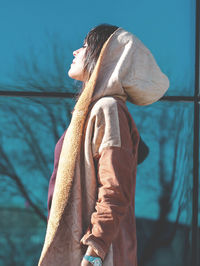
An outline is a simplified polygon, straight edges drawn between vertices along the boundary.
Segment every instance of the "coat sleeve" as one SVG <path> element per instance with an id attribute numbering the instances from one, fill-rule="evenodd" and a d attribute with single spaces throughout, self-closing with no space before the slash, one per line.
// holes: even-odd
<path id="1" fill-rule="evenodd" d="M 112 111 L 107 112 L 104 107 L 104 117 L 98 125 L 98 129 L 103 127 L 103 130 L 96 130 L 102 132 L 100 137 L 95 132 L 98 143 L 97 171 L 98 189 L 98 197 L 96 203 L 95 210 L 91 217 L 91 224 L 86 233 L 81 240 L 83 244 L 88 245 L 93 248 L 96 253 L 102 258 L 104 259 L 112 242 L 116 235 L 120 226 L 120 222 L 126 213 L 130 203 L 134 201 L 135 191 L 135 184 L 137 160 L 137 150 L 139 139 L 139 134 L 136 127 L 131 127 L 126 114 L 118 105 L 117 110 L 115 106 L 114 117 L 112 115 Z"/>

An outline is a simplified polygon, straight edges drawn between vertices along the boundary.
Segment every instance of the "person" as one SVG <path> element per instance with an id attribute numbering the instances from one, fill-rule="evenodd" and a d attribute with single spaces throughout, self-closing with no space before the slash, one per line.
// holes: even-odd
<path id="1" fill-rule="evenodd" d="M 49 213 L 45 240 L 38 266 L 85 266 L 89 265 L 122 266 L 137 266 L 137 247 L 135 209 L 135 197 L 136 175 L 138 160 L 138 149 L 140 141 L 140 135 L 135 123 L 126 106 L 127 99 L 137 105 L 144 105 L 151 104 L 161 98 L 169 87 L 169 81 L 165 74 L 161 71 L 149 49 L 133 34 L 119 27 L 106 24 L 101 24 L 92 29 L 87 35 L 81 48 L 73 52 L 74 59 L 68 72 L 69 77 L 83 82 L 83 87 L 72 114 L 72 118 L 69 126 L 56 145 L 55 152 L 54 170 L 49 184 L 48 199 L 48 209 Z"/>

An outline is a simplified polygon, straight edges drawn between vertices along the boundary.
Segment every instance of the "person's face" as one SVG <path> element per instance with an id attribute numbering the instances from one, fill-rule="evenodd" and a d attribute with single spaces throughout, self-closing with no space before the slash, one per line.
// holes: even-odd
<path id="1" fill-rule="evenodd" d="M 84 82 L 85 80 L 84 67 L 84 63 L 85 55 L 87 44 L 84 44 L 83 47 L 79 48 L 79 49 L 74 51 L 73 54 L 75 58 L 74 58 L 70 68 L 68 72 L 69 77 L 70 77 L 77 80 L 82 81 Z"/>

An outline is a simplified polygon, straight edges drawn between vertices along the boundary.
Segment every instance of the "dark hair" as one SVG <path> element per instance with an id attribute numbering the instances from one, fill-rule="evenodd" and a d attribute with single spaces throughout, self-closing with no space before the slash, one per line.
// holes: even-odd
<path id="1" fill-rule="evenodd" d="M 87 79 L 89 79 L 93 71 L 97 61 L 100 53 L 103 46 L 106 41 L 114 31 L 116 31 L 119 27 L 107 24 L 100 24 L 91 30 L 87 35 L 84 40 L 84 44 L 87 43 L 87 46 L 85 56 L 84 68 L 84 72 L 88 74 Z"/>

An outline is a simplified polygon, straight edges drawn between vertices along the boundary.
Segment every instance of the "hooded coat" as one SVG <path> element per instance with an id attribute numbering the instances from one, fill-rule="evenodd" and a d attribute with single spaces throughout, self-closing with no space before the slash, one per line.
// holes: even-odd
<path id="1" fill-rule="evenodd" d="M 92 75 L 77 103 L 74 110 L 69 128 L 64 133 L 56 146 L 55 153 L 54 171 L 49 184 L 48 203 L 49 214 L 45 241 L 39 263 L 43 266 L 79 266 L 87 249 L 92 247 L 97 254 L 103 258 L 103 266 L 137 266 L 137 247 L 135 213 L 135 192 L 139 137 L 139 133 L 134 121 L 129 113 L 125 103 L 127 99 L 133 103 L 141 105 L 151 104 L 161 98 L 169 86 L 168 78 L 162 73 L 151 53 L 137 37 L 119 27 L 111 36 L 104 45 Z"/>

